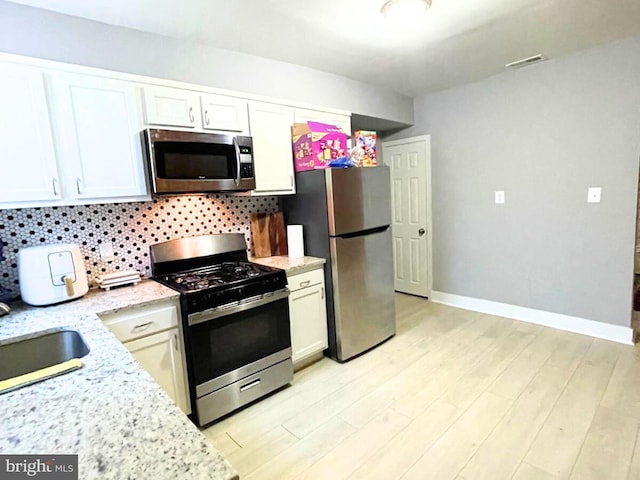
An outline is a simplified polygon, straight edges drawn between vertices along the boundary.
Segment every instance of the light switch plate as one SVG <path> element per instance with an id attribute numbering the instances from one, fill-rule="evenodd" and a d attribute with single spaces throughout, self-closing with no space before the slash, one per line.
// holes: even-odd
<path id="1" fill-rule="evenodd" d="M 588 203 L 599 203 L 601 202 L 601 198 L 602 188 L 600 187 L 589 187 L 588 190 L 588 197 L 587 199 Z"/>
<path id="2" fill-rule="evenodd" d="M 114 258 L 114 253 L 113 246 L 112 242 L 108 241 L 109 242 L 103 242 L 98 245 L 99 249 L 100 257 L 102 261 L 106 261 L 113 260 Z"/>
<path id="3" fill-rule="evenodd" d="M 503 191 L 495 191 L 495 196 L 494 196 L 496 205 L 497 204 L 504 204 L 505 202 L 505 192 Z"/>

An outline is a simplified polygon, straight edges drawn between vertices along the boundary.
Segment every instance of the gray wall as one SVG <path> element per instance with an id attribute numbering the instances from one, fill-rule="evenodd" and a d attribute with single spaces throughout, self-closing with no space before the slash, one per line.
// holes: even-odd
<path id="1" fill-rule="evenodd" d="M 635 220 L 640 144 L 640 36 L 496 76 L 480 82 L 415 99 L 415 126 L 389 137 L 395 139 L 428 133 L 432 141 L 434 290 L 495 301 L 621 325 L 630 326 L 634 252 Z M 587 186 L 603 186 L 602 204 L 586 204 Z M 493 190 L 506 190 L 506 205 L 493 204 Z"/>
<path id="2" fill-rule="evenodd" d="M 413 123 L 413 103 L 411 98 L 385 89 L 321 71 L 286 63 L 210 47 L 204 45 L 141 32 L 6 2 L 0 0 L 0 51 L 120 71 L 193 83 L 310 103 L 316 105 L 348 110 L 366 116 L 382 118 L 407 125 Z"/>

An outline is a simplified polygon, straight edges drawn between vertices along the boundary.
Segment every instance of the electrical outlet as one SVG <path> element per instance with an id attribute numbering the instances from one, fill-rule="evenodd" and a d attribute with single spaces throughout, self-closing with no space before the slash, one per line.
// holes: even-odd
<path id="1" fill-rule="evenodd" d="M 505 202 L 505 192 L 503 191 L 495 191 L 495 196 L 494 196 L 496 205 L 497 204 L 504 204 Z"/>
<path id="2" fill-rule="evenodd" d="M 112 242 L 108 241 L 109 242 L 103 242 L 98 245 L 99 249 L 100 257 L 102 261 L 109 261 L 114 259 L 114 253 L 113 246 Z"/>
<path id="3" fill-rule="evenodd" d="M 600 187 L 589 187 L 588 190 L 588 197 L 587 199 L 588 203 L 599 203 L 601 202 L 601 198 L 602 188 Z"/>

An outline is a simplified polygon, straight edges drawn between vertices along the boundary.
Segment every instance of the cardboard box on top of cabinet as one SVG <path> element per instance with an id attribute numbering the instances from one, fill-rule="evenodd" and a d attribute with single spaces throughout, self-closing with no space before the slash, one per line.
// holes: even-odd
<path id="1" fill-rule="evenodd" d="M 361 147 L 364 151 L 364 156 L 362 166 L 365 167 L 373 167 L 377 166 L 377 133 L 374 131 L 359 130 L 354 133 L 353 141 L 354 147 Z"/>
<path id="2" fill-rule="evenodd" d="M 308 122 L 306 123 L 295 123 L 292 127 L 292 141 L 295 171 L 298 172 L 309 170 L 327 168 L 330 161 L 347 155 L 347 136 L 340 127 L 333 125 L 329 125 L 318 122 Z"/>

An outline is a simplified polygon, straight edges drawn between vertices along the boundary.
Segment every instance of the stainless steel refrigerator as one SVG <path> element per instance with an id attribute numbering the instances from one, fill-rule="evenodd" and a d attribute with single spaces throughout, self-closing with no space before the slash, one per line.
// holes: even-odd
<path id="1" fill-rule="evenodd" d="M 394 335 L 396 330 L 391 222 L 390 174 L 388 166 L 378 167 L 316 170 L 296 173 L 296 195 L 283 198 L 283 208 L 287 224 L 303 224 L 305 254 L 325 258 L 326 299 L 329 337 L 329 348 L 325 353 L 331 358 L 343 362 L 379 344 Z"/>

